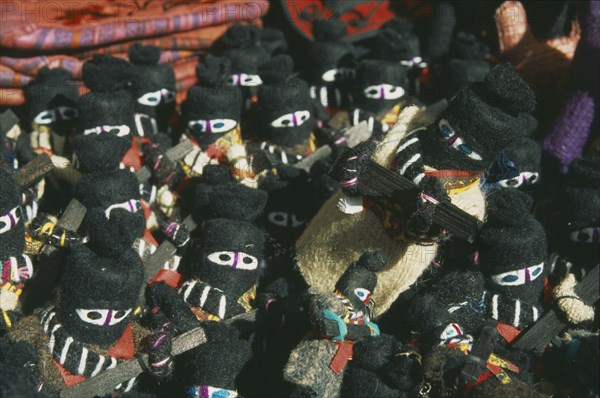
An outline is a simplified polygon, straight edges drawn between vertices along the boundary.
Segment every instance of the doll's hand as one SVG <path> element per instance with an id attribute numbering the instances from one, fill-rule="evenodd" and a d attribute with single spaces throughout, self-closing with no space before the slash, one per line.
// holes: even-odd
<path id="1" fill-rule="evenodd" d="M 376 145 L 371 141 L 366 141 L 353 148 L 346 149 L 338 158 L 334 164 L 330 173 L 330 176 L 342 184 L 342 191 L 348 196 L 355 196 L 359 195 L 357 187 L 358 179 L 370 158 L 370 156 Z"/>
<path id="2" fill-rule="evenodd" d="M 172 222 L 165 226 L 164 231 L 167 236 L 172 243 L 179 249 L 185 247 L 190 241 L 190 233 L 184 225 Z"/>
<path id="3" fill-rule="evenodd" d="M 173 371 L 174 363 L 171 355 L 172 343 L 172 337 L 168 329 L 160 328 L 146 338 L 146 347 L 148 355 L 148 370 L 153 376 L 159 379 L 166 379 L 170 377 Z"/>
<path id="4" fill-rule="evenodd" d="M 344 341 L 345 337 L 347 333 L 347 327 L 346 323 L 342 320 L 340 316 L 339 316 L 329 309 L 325 309 L 322 311 L 323 319 L 322 332 L 326 331 L 325 322 L 329 321 L 333 321 L 337 324 L 338 328 L 338 335 L 330 338 L 334 341 Z M 322 333 L 323 335 L 327 335 L 327 333 Z"/>
<path id="5" fill-rule="evenodd" d="M 434 226 L 433 217 L 437 204 L 443 202 L 449 202 L 450 200 L 446 192 L 435 177 L 425 176 L 420 183 L 421 191 L 421 195 L 416 198 L 416 204 L 414 210 L 408 219 L 406 228 L 408 233 L 418 238 L 432 239 L 436 240 L 440 238 L 442 231 L 440 227 Z"/>
<path id="6" fill-rule="evenodd" d="M 46 241 L 46 243 L 56 247 L 68 247 L 81 241 L 81 237 L 75 232 L 67 230 L 57 225 L 57 221 L 55 218 L 41 212 L 37 217 L 32 220 L 31 226 L 32 234 L 38 239 Z"/>

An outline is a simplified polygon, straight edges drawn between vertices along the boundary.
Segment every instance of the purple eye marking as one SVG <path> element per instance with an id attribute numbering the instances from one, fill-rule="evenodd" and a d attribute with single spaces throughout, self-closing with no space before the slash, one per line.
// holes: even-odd
<path id="1" fill-rule="evenodd" d="M 203 398 L 209 398 L 210 396 L 209 391 L 209 387 L 207 385 L 203 385 L 202 387 L 201 385 L 201 393 L 200 397 Z"/>
<path id="2" fill-rule="evenodd" d="M 104 323 L 104 326 L 108 326 L 110 324 L 112 317 L 113 312 L 112 310 L 108 310 L 107 315 L 107 317 Z"/>
<path id="3" fill-rule="evenodd" d="M 457 134 L 453 134 L 452 136 L 448 138 L 447 143 L 450 146 L 452 146 L 458 138 L 458 136 Z"/>
<path id="4" fill-rule="evenodd" d="M 9 212 L 8 214 L 9 220 L 10 218 L 11 224 L 10 229 L 12 229 L 16 224 L 15 218 L 13 217 L 12 212 Z"/>
<path id="5" fill-rule="evenodd" d="M 232 264 L 233 269 L 236 269 L 237 267 L 239 257 L 239 253 L 237 252 L 232 252 L 234 253 L 233 266 Z"/>
<path id="6" fill-rule="evenodd" d="M 385 91 L 383 86 L 381 86 L 379 87 L 380 91 L 380 98 L 385 99 L 386 99 Z"/>
<path id="7" fill-rule="evenodd" d="M 130 207 L 130 212 L 133 213 L 135 211 L 131 200 L 129 202 L 128 200 L 129 209 Z"/>
<path id="8" fill-rule="evenodd" d="M 525 284 L 528 284 L 531 280 L 531 276 L 528 268 L 525 268 Z"/>
<path id="9" fill-rule="evenodd" d="M 298 125 L 297 116 L 296 118 L 296 114 L 294 111 L 292 114 L 293 121 L 293 125 L 294 127 Z"/>
<path id="10" fill-rule="evenodd" d="M 593 234 L 592 241 L 593 243 L 597 243 L 599 241 L 599 237 L 600 229 L 598 228 L 594 228 L 593 230 Z"/>

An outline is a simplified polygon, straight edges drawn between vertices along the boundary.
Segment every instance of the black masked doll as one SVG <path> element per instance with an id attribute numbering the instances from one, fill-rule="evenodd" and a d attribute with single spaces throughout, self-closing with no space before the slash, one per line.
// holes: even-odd
<path id="1" fill-rule="evenodd" d="M 332 114 L 340 110 L 350 110 L 352 95 L 352 86 L 356 64 L 353 45 L 343 40 L 347 33 L 346 25 L 342 21 L 326 20 L 315 20 L 312 28 L 315 39 L 310 49 L 311 83 L 310 91 L 311 97 Z"/>
<path id="2" fill-rule="evenodd" d="M 171 126 L 170 125 L 175 109 L 175 76 L 172 68 L 168 65 L 159 63 L 161 52 L 159 48 L 151 45 L 145 46 L 137 43 L 128 48 L 129 61 L 136 66 L 136 73 L 132 81 L 132 92 L 136 101 L 135 112 L 135 120 L 138 136 L 152 138 L 159 133 L 169 135 Z"/>
<path id="3" fill-rule="evenodd" d="M 197 146 L 181 161 L 185 174 L 189 177 L 201 175 L 205 165 L 218 163 L 233 164 L 240 159 L 235 155 L 241 147 L 241 152 L 246 153 L 243 149 L 240 126 L 242 102 L 240 87 L 227 85 L 226 80 L 230 73 L 231 67 L 230 62 L 226 59 L 207 55 L 197 69 L 199 84 L 190 88 L 185 101 L 182 105 L 182 118 L 185 129 L 185 138 L 191 139 Z"/>
<path id="4" fill-rule="evenodd" d="M 61 156 L 69 156 L 71 151 L 71 142 L 75 129 L 79 112 L 77 105 L 79 94 L 78 86 L 74 82 L 70 73 L 62 68 L 51 69 L 44 67 L 39 71 L 36 79 L 26 89 L 26 102 L 28 107 L 32 130 L 30 135 L 32 148 L 38 153 L 55 154 Z"/>
<path id="5" fill-rule="evenodd" d="M 260 124 L 260 131 L 261 138 L 278 147 L 286 153 L 286 159 L 298 156 L 304 157 L 316 150 L 316 139 L 313 131 L 316 126 L 314 115 L 313 103 L 310 97 L 308 85 L 302 79 L 292 76 L 293 60 L 287 55 L 280 55 L 273 58 L 268 62 L 260 66 L 259 73 L 264 83 L 259 88 L 257 107 Z"/>
<path id="6" fill-rule="evenodd" d="M 136 72 L 135 66 L 124 60 L 101 54 L 95 54 L 92 60 L 86 62 L 83 66 L 83 81 L 92 91 L 80 98 L 79 105 L 80 109 L 79 134 L 92 141 L 99 136 L 108 136 L 119 149 L 122 145 L 121 141 L 128 143 L 128 150 L 121 162 L 126 167 L 138 170 L 141 166 L 141 160 L 137 143 L 133 138 L 136 134 L 134 115 L 135 109 L 135 101 L 130 92 L 131 82 Z M 87 152 L 82 154 L 78 149 L 76 153 L 77 158 L 88 156 Z M 93 146 L 89 146 L 90 151 L 94 151 Z M 105 155 L 112 157 L 111 152 Z"/>
<path id="7" fill-rule="evenodd" d="M 75 245 L 71 249 L 59 290 L 58 302 L 39 314 L 24 318 L 8 333 L 12 342 L 22 341 L 33 345 L 39 356 L 39 362 L 33 366 L 39 370 L 41 391 L 56 395 L 60 389 L 77 384 L 88 378 L 93 378 L 103 371 L 114 367 L 121 361 L 133 358 L 140 347 L 141 336 L 147 333 L 133 322 L 134 315 L 139 312 L 138 297 L 143 281 L 143 267 L 139 257 L 130 247 L 122 252 L 115 251 L 113 256 L 102 255 L 84 245 Z M 133 378 L 114 387 L 116 392 L 126 392 L 134 387 L 136 379 Z"/>
<path id="8" fill-rule="evenodd" d="M 365 335 L 380 336 L 379 327 L 371 321 L 372 294 L 376 287 L 378 278 L 376 273 L 384 267 L 388 260 L 381 251 L 370 251 L 365 253 L 345 271 L 335 285 L 335 292 L 330 294 L 314 291 L 309 300 L 309 308 L 310 320 L 316 332 L 301 342 L 292 352 L 288 362 L 284 369 L 284 378 L 294 386 L 292 395 L 296 396 L 339 396 L 344 372 L 348 362 L 352 357 L 352 346 L 357 338 L 350 335 L 349 328 L 358 325 L 370 332 Z M 328 321 L 336 323 L 338 335 L 326 335 L 324 323 Z"/>

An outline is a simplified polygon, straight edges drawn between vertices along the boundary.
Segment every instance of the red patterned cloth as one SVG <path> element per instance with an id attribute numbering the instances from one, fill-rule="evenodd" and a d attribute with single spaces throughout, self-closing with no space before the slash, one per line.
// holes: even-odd
<path id="1" fill-rule="evenodd" d="M 185 91 L 196 82 L 195 71 L 198 55 L 203 52 L 235 22 L 261 23 L 261 18 L 268 10 L 269 4 L 268 0 L 202 0 L 193 2 L 181 0 L 93 0 L 59 3 L 42 0 L 0 0 L 1 23 L 0 32 L 0 105 L 21 105 L 24 101 L 23 88 L 37 75 L 37 71 L 43 67 L 61 67 L 70 71 L 76 81 L 80 81 L 82 64 L 94 53 L 98 52 L 126 58 L 127 50 L 131 44 L 138 42 L 155 45 L 163 50 L 160 62 L 173 65 L 177 81 L 178 102 L 183 100 Z M 82 84 L 81 93 L 87 91 Z"/>

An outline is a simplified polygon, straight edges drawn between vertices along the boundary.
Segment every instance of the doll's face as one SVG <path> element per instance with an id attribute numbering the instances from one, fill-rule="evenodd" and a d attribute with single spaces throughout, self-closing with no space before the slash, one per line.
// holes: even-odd
<path id="1" fill-rule="evenodd" d="M 542 263 L 528 267 L 527 267 L 493 275 L 490 276 L 490 280 L 496 285 L 501 286 L 517 286 L 526 285 L 532 282 L 544 274 L 544 263 Z"/>
<path id="2" fill-rule="evenodd" d="M 251 87 L 255 87 L 261 85 L 263 82 L 258 74 L 244 73 L 231 74 L 227 79 L 227 83 L 232 86 Z"/>
<path id="3" fill-rule="evenodd" d="M 326 83 L 342 82 L 351 79 L 355 76 L 355 71 L 353 68 L 341 66 L 342 67 L 337 67 L 329 69 L 325 71 L 321 74 L 321 80 Z"/>
<path id="4" fill-rule="evenodd" d="M 200 119 L 192 120 L 188 122 L 188 128 L 190 132 L 194 137 L 198 136 L 202 136 L 214 134 L 226 134 L 230 132 L 235 129 L 238 125 L 238 121 L 233 119 L 225 118 L 216 118 L 214 119 Z"/>
<path id="5" fill-rule="evenodd" d="M 158 90 L 150 92 L 145 93 L 137 98 L 137 103 L 144 106 L 151 107 L 157 107 L 161 104 L 168 104 L 172 103 L 175 99 L 175 91 L 163 88 Z"/>
<path id="6" fill-rule="evenodd" d="M 279 129 L 294 128 L 302 126 L 310 120 L 311 116 L 310 111 L 306 110 L 300 110 L 283 114 L 271 121 L 270 125 L 274 128 Z"/>
<path id="7" fill-rule="evenodd" d="M 102 326 L 113 326 L 125 320 L 132 311 L 132 308 L 126 309 L 89 309 L 79 308 L 75 310 L 80 320 L 91 325 Z"/>
<path id="8" fill-rule="evenodd" d="M 72 136 L 79 113 L 77 108 L 70 104 L 66 103 L 43 111 L 34 117 L 32 124 L 33 130 L 31 134 L 31 144 L 34 150 L 38 153 L 44 152 L 49 153 L 62 154 L 65 148 L 66 140 Z"/>

